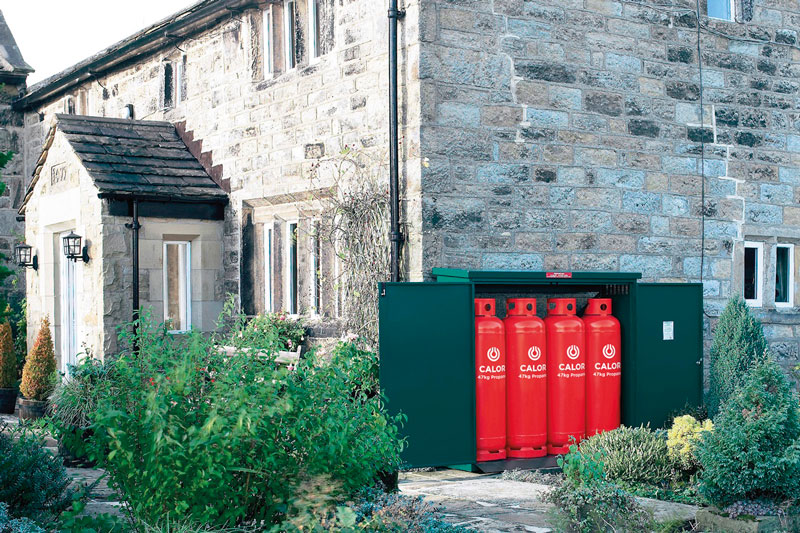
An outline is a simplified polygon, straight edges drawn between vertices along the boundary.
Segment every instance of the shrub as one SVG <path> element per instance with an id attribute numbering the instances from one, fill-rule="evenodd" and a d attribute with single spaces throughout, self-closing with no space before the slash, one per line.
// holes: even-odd
<path id="1" fill-rule="evenodd" d="M 302 319 L 289 317 L 285 312 L 268 313 L 249 318 L 235 313 L 235 301 L 229 297 L 219 323 L 223 324 L 228 323 L 230 327 L 230 333 L 223 343 L 237 348 L 252 349 L 272 354 L 280 350 L 286 350 L 295 351 L 302 343 L 307 333 L 307 329 Z"/>
<path id="2" fill-rule="evenodd" d="M 705 432 L 697 448 L 697 456 L 703 468 L 699 490 L 715 505 L 723 507 L 736 501 L 765 499 L 777 501 L 800 497 L 800 423 L 797 400 L 786 378 L 777 363 L 770 359 L 754 366 L 715 420 L 714 432 Z"/>
<path id="3" fill-rule="evenodd" d="M 293 372 L 279 366 L 271 356 L 262 356 L 246 347 L 232 357 L 222 353 L 211 340 L 196 331 L 180 337 L 168 335 L 163 325 L 155 325 L 143 314 L 135 338 L 139 353 L 122 353 L 114 364 L 113 378 L 105 387 L 114 387 L 114 394 L 101 392 L 97 410 L 92 416 L 92 455 L 102 461 L 112 484 L 128 503 L 130 511 L 138 521 L 156 524 L 168 513 L 173 520 L 222 526 L 277 520 L 291 510 L 291 499 L 304 479 L 326 476 L 337 489 L 337 501 L 372 483 L 379 472 L 396 468 L 401 444 L 397 437 L 397 419 L 386 418 L 380 396 L 371 396 L 360 387 L 371 381 L 376 354 L 352 357 L 352 350 L 342 347 L 324 362 L 311 353 Z"/>
<path id="4" fill-rule="evenodd" d="M 568 454 L 557 460 L 565 475 L 565 483 L 546 494 L 545 499 L 556 506 L 557 520 L 565 529 L 576 532 L 617 531 L 645 532 L 650 531 L 651 519 L 632 496 L 606 480 L 601 452 L 587 452 L 572 444 Z"/>
<path id="5" fill-rule="evenodd" d="M 44 317 L 36 342 L 27 358 L 24 367 L 20 391 L 26 399 L 42 401 L 46 400 L 52 389 L 53 376 L 56 370 L 56 364 L 53 344 L 51 336 L 49 319 Z"/>
<path id="6" fill-rule="evenodd" d="M 682 472 L 690 474 L 696 472 L 700 465 L 696 457 L 696 447 L 703 434 L 703 433 L 713 431 L 713 423 L 710 419 L 700 422 L 690 415 L 685 415 L 675 419 L 667 434 L 667 444 L 670 456 L 675 464 Z"/>
<path id="7" fill-rule="evenodd" d="M 767 352 L 767 344 L 761 324 L 752 314 L 748 306 L 740 296 L 734 296 L 728 303 L 720 317 L 716 328 L 710 352 L 709 389 L 706 396 L 706 403 L 709 413 L 712 418 L 717 414 L 726 400 L 731 396 L 750 368 L 763 359 Z"/>
<path id="8" fill-rule="evenodd" d="M 36 524 L 35 522 L 28 518 L 12 518 L 9 513 L 7 504 L 0 501 L 0 533 L 45 533 L 45 530 Z"/>
<path id="9" fill-rule="evenodd" d="M 44 449 L 41 439 L 29 431 L 13 429 L 8 426 L 0 426 L 0 502 L 7 503 L 9 515 L 15 518 L 27 517 L 40 522 L 52 518 L 69 505 L 71 494 L 68 488 L 70 480 L 64 467 L 54 456 Z"/>
<path id="10" fill-rule="evenodd" d="M 10 324 L 7 322 L 0 325 L 0 388 L 15 388 L 17 380 L 17 362 Z"/>
<path id="11" fill-rule="evenodd" d="M 653 431 L 644 425 L 636 428 L 622 426 L 617 429 L 596 435 L 582 442 L 580 447 L 583 452 L 590 455 L 601 454 L 605 473 L 609 480 L 617 482 L 660 484 L 673 478 L 673 466 L 670 458 L 664 431 Z"/>

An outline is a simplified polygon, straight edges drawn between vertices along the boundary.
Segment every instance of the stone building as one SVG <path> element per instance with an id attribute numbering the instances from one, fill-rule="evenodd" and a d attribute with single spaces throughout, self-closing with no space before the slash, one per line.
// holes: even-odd
<path id="1" fill-rule="evenodd" d="M 22 150 L 23 112 L 12 109 L 11 102 L 25 90 L 27 75 L 34 71 L 24 60 L 9 27 L 0 10 L 0 152 L 13 152 L 18 155 Z M 0 197 L 0 253 L 10 260 L 3 265 L 13 268 L 13 243 L 24 231 L 23 225 L 17 221 L 17 211 L 20 206 L 24 192 L 23 156 L 15 155 L 0 173 L 5 189 Z M 14 297 L 21 297 L 24 293 L 24 283 L 20 283 L 15 286 L 7 283 L 1 290 L 12 292 Z"/>
<path id="2" fill-rule="evenodd" d="M 409 0 L 400 27 L 400 100 L 405 280 L 427 279 L 433 266 L 494 269 L 641 271 L 647 281 L 703 281 L 708 334 L 728 296 L 744 293 L 763 321 L 773 347 L 787 367 L 798 360 L 797 268 L 800 237 L 800 114 L 799 8 L 794 0 L 418 0 Z M 248 313 L 273 308 L 335 316 L 334 296 L 314 294 L 320 270 L 337 268 L 333 259 L 323 263 L 307 229 L 315 217 L 295 201 L 309 186 L 307 174 L 318 158 L 334 156 L 345 144 L 380 154 L 388 144 L 387 5 L 369 0 L 205 0 L 34 86 L 14 105 L 25 114 L 25 168 L 30 176 L 57 113 L 164 121 L 175 124 L 186 145 L 229 198 L 224 215 L 221 293 L 238 294 Z"/>

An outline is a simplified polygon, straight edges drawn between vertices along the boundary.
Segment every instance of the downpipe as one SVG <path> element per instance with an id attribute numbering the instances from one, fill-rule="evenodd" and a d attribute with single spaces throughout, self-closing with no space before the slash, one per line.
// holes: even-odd
<path id="1" fill-rule="evenodd" d="M 390 0 L 390 8 L 388 12 L 389 24 L 389 119 L 390 155 L 390 256 L 391 270 L 391 282 L 400 281 L 400 255 L 403 238 L 400 226 L 399 173 L 399 145 L 398 122 L 398 71 L 397 40 L 398 20 L 405 16 L 405 10 L 398 10 L 398 0 Z"/>

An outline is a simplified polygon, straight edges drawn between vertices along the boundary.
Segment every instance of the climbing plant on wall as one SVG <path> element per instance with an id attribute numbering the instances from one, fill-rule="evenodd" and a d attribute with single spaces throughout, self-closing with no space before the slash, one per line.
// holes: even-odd
<path id="1" fill-rule="evenodd" d="M 0 252 L 0 321 L 10 312 L 9 303 L 7 299 L 7 291 L 5 286 L 9 278 L 14 275 L 14 271 L 5 264 L 12 259 Z M 12 151 L 0 152 L 0 172 L 7 165 L 14 155 Z M 4 194 L 6 189 L 6 185 L 0 176 L 0 197 Z"/>

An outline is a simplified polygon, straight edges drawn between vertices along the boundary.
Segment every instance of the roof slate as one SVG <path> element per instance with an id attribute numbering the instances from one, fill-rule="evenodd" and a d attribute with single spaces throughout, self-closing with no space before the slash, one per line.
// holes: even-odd
<path id="1" fill-rule="evenodd" d="M 11 31 L 1 11 L 0 12 L 0 71 L 8 73 L 21 74 L 27 74 L 35 71 L 30 65 L 25 62 Z"/>
<path id="2" fill-rule="evenodd" d="M 21 210 L 22 214 L 35 186 L 55 131 L 60 129 L 99 190 L 101 196 L 122 198 L 126 197 L 168 201 L 225 203 L 228 198 L 227 194 L 209 175 L 198 160 L 193 156 L 179 135 L 174 125 L 168 122 L 120 119 L 74 115 L 57 114 L 55 123 L 38 164 Z"/>

